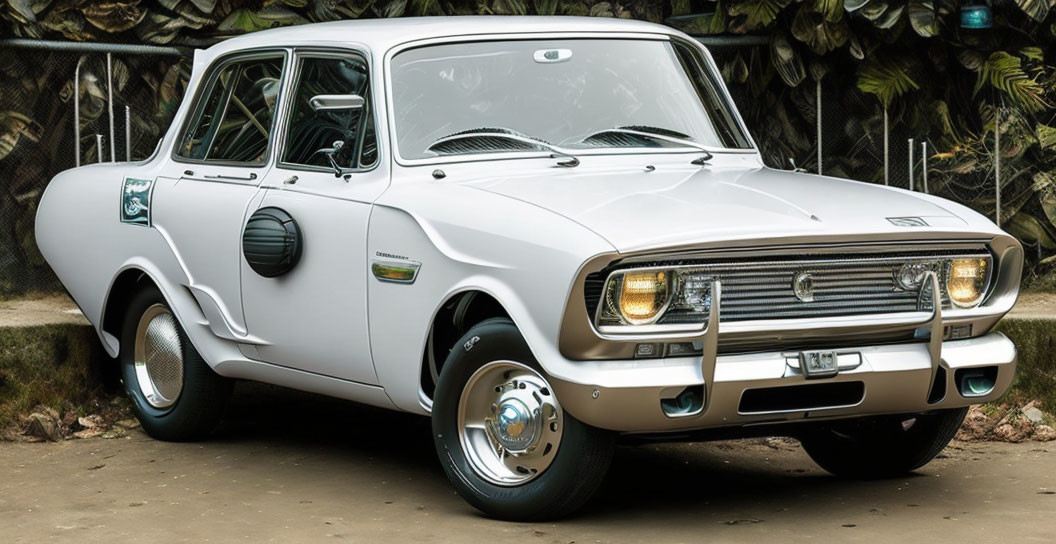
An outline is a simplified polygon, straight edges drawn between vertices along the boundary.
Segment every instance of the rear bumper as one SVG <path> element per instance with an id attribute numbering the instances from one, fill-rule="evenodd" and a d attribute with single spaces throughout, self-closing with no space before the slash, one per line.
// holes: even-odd
<path id="1" fill-rule="evenodd" d="M 1004 334 L 994 333 L 975 338 L 940 342 L 926 342 L 839 349 L 841 353 L 860 354 L 860 364 L 828 378 L 808 380 L 794 362 L 798 353 L 776 352 L 718 356 L 706 362 L 702 356 L 648 361 L 589 361 L 592 384 L 549 378 L 565 411 L 590 425 L 622 432 L 660 432 L 894 413 L 910 413 L 962 407 L 995 400 L 1008 390 L 1015 373 L 1016 348 Z M 704 398 L 701 408 L 694 413 L 672 417 L 662 408 L 661 399 L 673 397 L 688 387 L 699 388 Z M 985 369 L 993 379 L 993 389 L 979 396 L 962 393 L 959 381 L 966 369 Z"/>

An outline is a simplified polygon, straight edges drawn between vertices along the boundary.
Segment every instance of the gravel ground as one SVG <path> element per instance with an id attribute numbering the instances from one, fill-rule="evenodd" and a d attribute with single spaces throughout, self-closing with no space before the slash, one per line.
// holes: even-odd
<path id="1" fill-rule="evenodd" d="M 538 524 L 507 523 L 485 519 L 453 493 L 435 460 L 427 419 L 385 412 L 307 394 L 254 385 L 239 388 L 227 418 L 210 442 L 181 444 L 152 441 L 136 428 L 123 438 L 64 441 L 60 443 L 0 443 L 0 542 L 213 542 L 418 541 L 425 542 L 510 541 L 543 543 L 751 541 L 890 542 L 894 536 L 904 542 L 967 541 L 1052 542 L 1056 509 L 1056 443 L 954 443 L 938 459 L 915 474 L 898 479 L 867 482 L 842 482 L 818 470 L 795 442 L 781 439 L 621 448 L 600 496 L 578 515 L 562 522 Z"/>

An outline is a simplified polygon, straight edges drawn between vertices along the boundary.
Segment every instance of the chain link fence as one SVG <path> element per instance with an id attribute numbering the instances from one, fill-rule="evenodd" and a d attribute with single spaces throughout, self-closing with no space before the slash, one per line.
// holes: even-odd
<path id="1" fill-rule="evenodd" d="M 188 52 L 172 48 L 43 42 L 24 40 L 0 40 L 0 170 L 4 184 L 0 192 L 0 298 L 32 293 L 60 291 L 61 287 L 37 250 L 33 229 L 36 207 L 47 183 L 56 173 L 75 166 L 113 160 L 136 160 L 148 157 L 169 124 L 183 95 L 190 68 Z"/>

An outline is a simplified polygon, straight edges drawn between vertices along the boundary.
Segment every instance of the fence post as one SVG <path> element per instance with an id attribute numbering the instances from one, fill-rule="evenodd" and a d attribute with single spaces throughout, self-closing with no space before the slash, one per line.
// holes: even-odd
<path id="1" fill-rule="evenodd" d="M 909 190 L 914 192 L 914 161 L 913 157 L 914 145 L 914 139 L 909 137 L 908 142 L 908 160 Z"/>
<path id="2" fill-rule="evenodd" d="M 817 157 L 817 171 L 818 175 L 822 175 L 823 171 L 822 132 L 822 85 L 820 77 L 816 83 L 816 125 Z"/>
<path id="3" fill-rule="evenodd" d="M 889 186 L 889 139 L 888 116 L 887 106 L 883 105 L 883 136 L 884 170 L 884 184 Z"/>
<path id="4" fill-rule="evenodd" d="M 999 227 L 1001 223 L 1001 179 L 1000 156 L 1000 126 L 1001 112 L 999 106 L 995 108 L 995 153 L 994 157 L 995 173 L 995 222 Z"/>
<path id="5" fill-rule="evenodd" d="M 79 89 L 80 70 L 83 63 L 84 57 L 80 56 L 76 65 L 74 77 L 74 126 L 75 148 L 75 167 L 79 167 L 81 161 L 80 148 L 80 126 Z"/>
<path id="6" fill-rule="evenodd" d="M 103 152 L 102 148 L 103 142 L 103 135 L 96 133 L 97 155 L 97 160 L 98 164 L 103 162 Z"/>
<path id="7" fill-rule="evenodd" d="M 106 56 L 107 79 L 108 101 L 109 133 L 110 157 L 110 162 L 116 162 L 115 147 L 115 133 L 114 122 L 115 122 L 113 106 L 113 92 L 112 69 L 112 53 L 108 52 Z"/>
<path id="8" fill-rule="evenodd" d="M 126 152 L 125 154 L 126 162 L 131 162 L 131 142 L 130 119 L 130 115 L 131 111 L 129 106 L 126 103 L 125 110 L 125 134 Z"/>
<path id="9" fill-rule="evenodd" d="M 921 142 L 922 154 L 922 170 L 923 192 L 929 193 L 928 182 L 927 150 L 927 144 L 926 140 Z"/>

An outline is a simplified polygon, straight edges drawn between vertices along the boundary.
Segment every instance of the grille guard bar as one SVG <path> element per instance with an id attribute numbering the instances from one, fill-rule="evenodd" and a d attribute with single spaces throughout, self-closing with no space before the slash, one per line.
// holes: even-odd
<path id="1" fill-rule="evenodd" d="M 718 353 L 720 326 L 721 281 L 716 279 L 711 282 L 711 303 L 709 311 L 707 325 L 697 340 L 702 343 L 701 373 L 704 383 L 704 403 L 702 409 L 706 411 L 710 402 Z M 928 349 L 931 361 L 931 373 L 933 382 L 941 362 L 944 328 L 942 318 L 942 304 L 940 287 L 937 275 L 934 271 L 928 271 L 924 281 L 931 283 L 931 316 L 924 320 L 914 319 L 888 324 L 889 327 L 923 329 L 929 330 Z M 835 331 L 854 331 L 870 325 L 848 324 L 843 326 L 836 325 L 831 328 Z M 773 333 L 778 333 L 799 330 L 794 328 L 785 330 L 773 329 Z"/>

